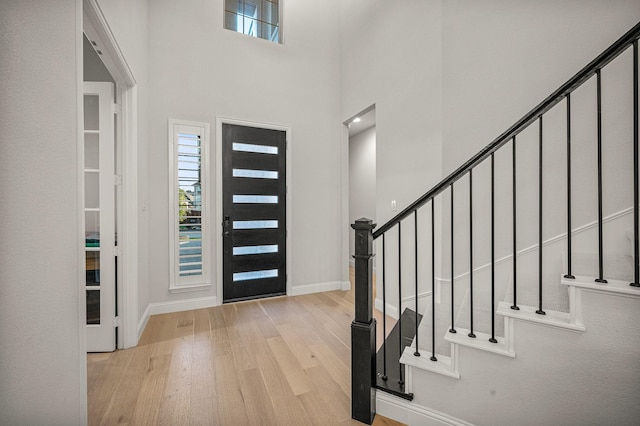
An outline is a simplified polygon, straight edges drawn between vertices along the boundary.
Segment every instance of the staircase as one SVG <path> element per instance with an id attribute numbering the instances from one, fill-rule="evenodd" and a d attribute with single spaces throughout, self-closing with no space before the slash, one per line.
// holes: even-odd
<path id="1" fill-rule="evenodd" d="M 635 424 L 640 418 L 640 368 L 640 291 L 638 45 L 640 23 L 486 147 L 380 228 L 364 218 L 352 225 L 356 233 L 356 310 L 352 330 L 352 418 L 370 424 L 377 411 L 408 424 Z M 374 307 L 401 320 L 384 342 L 383 349 L 376 354 Z M 376 300 L 372 301 L 371 280 L 374 251 L 377 258 L 378 287 Z"/>

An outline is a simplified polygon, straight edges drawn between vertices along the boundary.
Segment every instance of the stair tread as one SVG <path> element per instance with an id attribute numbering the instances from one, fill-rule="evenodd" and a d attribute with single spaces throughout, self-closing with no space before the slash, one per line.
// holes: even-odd
<path id="1" fill-rule="evenodd" d="M 457 379 L 461 377 L 460 376 L 453 366 L 453 359 L 450 357 L 436 353 L 437 362 L 430 359 L 431 353 L 423 351 L 421 356 L 418 357 L 414 355 L 415 349 L 407 346 L 404 351 L 402 356 L 400 362 L 408 366 L 418 368 L 440 374 Z"/>
<path id="2" fill-rule="evenodd" d="M 449 341 L 449 342 L 482 350 L 509 357 L 515 358 L 516 354 L 509 347 L 508 343 L 505 338 L 496 336 L 497 343 L 493 343 L 489 341 L 490 335 L 479 332 L 475 332 L 476 338 L 472 338 L 468 336 L 470 330 L 457 327 L 457 333 L 447 333 L 445 336 L 445 340 Z"/>
<path id="3" fill-rule="evenodd" d="M 515 310 L 511 309 L 511 303 L 503 302 L 499 302 L 496 314 L 524 321 L 531 322 L 558 328 L 581 332 L 585 331 L 584 325 L 572 323 L 570 317 L 570 313 L 561 312 L 552 310 L 544 309 L 545 315 L 536 314 L 538 308 L 536 307 L 518 304 L 519 310 Z"/>
<path id="4" fill-rule="evenodd" d="M 568 286 L 574 286 L 586 290 L 599 292 L 609 294 L 625 295 L 633 297 L 640 297 L 640 287 L 631 287 L 629 282 L 620 280 L 608 279 L 606 284 L 604 283 L 596 283 L 594 277 L 576 275 L 574 279 L 561 278 L 561 283 Z"/>

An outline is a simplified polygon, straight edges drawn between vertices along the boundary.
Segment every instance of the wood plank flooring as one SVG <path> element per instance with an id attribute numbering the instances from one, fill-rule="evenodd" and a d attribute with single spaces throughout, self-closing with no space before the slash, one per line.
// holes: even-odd
<path id="1" fill-rule="evenodd" d="M 89 425 L 360 425 L 350 416 L 350 326 L 353 316 L 353 292 L 334 291 L 301 296 L 273 298 L 225 305 L 213 308 L 152 316 L 137 347 L 105 354 L 88 354 L 88 403 Z M 374 425 L 402 425 L 392 420 L 377 416 Z M 386 326 L 390 330 L 393 321 L 389 319 Z"/>

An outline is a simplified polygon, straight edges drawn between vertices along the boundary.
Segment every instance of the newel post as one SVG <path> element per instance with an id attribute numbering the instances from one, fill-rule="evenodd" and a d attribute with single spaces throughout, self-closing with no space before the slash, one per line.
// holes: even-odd
<path id="1" fill-rule="evenodd" d="M 376 225 L 369 219 L 361 218 L 351 225 L 355 232 L 355 318 L 351 326 L 351 336 L 352 412 L 352 418 L 361 422 L 368 424 L 372 423 L 376 413 L 374 384 L 376 375 L 375 370 L 376 355 L 375 350 L 376 322 L 372 315 L 372 252 L 373 240 L 372 231 Z"/>

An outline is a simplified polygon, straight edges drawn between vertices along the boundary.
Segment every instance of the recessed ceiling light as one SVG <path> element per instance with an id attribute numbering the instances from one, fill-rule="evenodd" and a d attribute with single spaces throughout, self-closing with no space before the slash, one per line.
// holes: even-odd
<path id="1" fill-rule="evenodd" d="M 362 120 L 358 117 L 357 117 L 351 122 L 356 123 L 357 123 L 361 121 Z"/>

